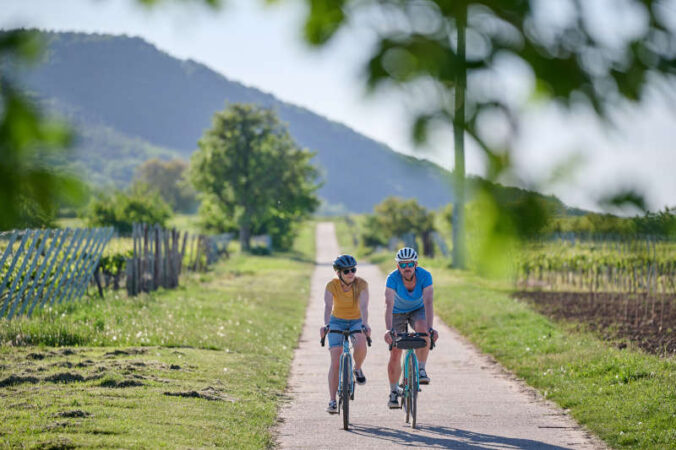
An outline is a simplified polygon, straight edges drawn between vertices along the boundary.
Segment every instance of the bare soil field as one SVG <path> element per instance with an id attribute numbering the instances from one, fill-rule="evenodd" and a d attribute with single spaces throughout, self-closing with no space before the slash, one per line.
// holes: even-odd
<path id="1" fill-rule="evenodd" d="M 676 356 L 676 296 L 672 295 L 647 296 L 639 294 L 613 293 L 601 293 L 521 291 L 514 294 L 516 298 L 525 300 L 532 304 L 539 312 L 556 319 L 563 319 L 578 322 L 597 332 L 606 340 L 619 341 L 618 346 L 626 346 L 624 340 L 628 340 L 647 352 L 664 356 Z"/>

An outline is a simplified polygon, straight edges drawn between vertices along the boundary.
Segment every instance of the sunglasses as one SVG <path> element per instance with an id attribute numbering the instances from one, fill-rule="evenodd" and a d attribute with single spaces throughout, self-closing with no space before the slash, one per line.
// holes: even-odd
<path id="1" fill-rule="evenodd" d="M 343 274 L 347 275 L 347 274 L 351 273 L 355 273 L 357 271 L 356 267 L 352 267 L 352 268 L 342 270 Z"/>
<path id="2" fill-rule="evenodd" d="M 415 267 L 416 262 L 407 262 L 409 263 L 403 262 L 399 262 L 399 267 L 403 269 L 409 267 L 407 268 L 411 268 Z"/>

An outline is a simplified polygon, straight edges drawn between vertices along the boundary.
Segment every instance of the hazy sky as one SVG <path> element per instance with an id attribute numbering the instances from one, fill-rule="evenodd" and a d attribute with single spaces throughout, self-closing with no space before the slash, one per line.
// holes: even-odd
<path id="1" fill-rule="evenodd" d="M 387 144 L 397 151 L 430 159 L 447 168 L 452 168 L 452 137 L 441 133 L 426 150 L 415 149 L 409 138 L 406 98 L 391 91 L 365 97 L 361 69 L 372 42 L 369 32 L 352 28 L 340 33 L 328 46 L 320 50 L 309 49 L 299 37 L 304 9 L 303 2 L 290 0 L 268 7 L 256 0 L 230 0 L 222 10 L 215 12 L 203 6 L 170 4 L 147 10 L 131 0 L 0 0 L 0 27 L 36 27 L 42 29 L 94 32 L 140 36 L 173 56 L 203 63 L 231 79 L 273 94 L 282 100 L 303 106 L 347 125 L 368 136 Z M 527 183 L 535 183 L 541 191 L 555 194 L 569 205 L 598 210 L 597 199 L 614 187 L 635 187 L 643 190 L 652 209 L 676 204 L 676 91 L 671 99 L 655 94 L 646 105 L 621 113 L 614 129 L 603 128 L 587 113 L 570 114 L 548 105 L 533 106 L 524 116 L 520 135 L 515 143 L 514 161 Z M 572 159 L 580 162 L 571 176 L 551 184 L 545 184 L 553 168 Z M 480 175 L 484 170 L 481 154 L 470 146 L 467 156 L 467 170 Z M 553 18 L 564 12 L 553 5 L 564 3 L 548 0 Z M 601 11 L 610 0 L 588 0 Z M 630 14 L 624 14 L 622 27 L 629 28 L 632 22 Z M 514 73 L 516 90 L 524 85 Z"/>

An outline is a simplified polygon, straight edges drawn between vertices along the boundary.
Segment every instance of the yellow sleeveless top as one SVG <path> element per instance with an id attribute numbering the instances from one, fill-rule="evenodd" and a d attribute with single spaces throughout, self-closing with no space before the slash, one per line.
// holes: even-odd
<path id="1" fill-rule="evenodd" d="M 326 290 L 333 295 L 333 304 L 332 315 L 337 318 L 353 320 L 361 318 L 361 313 L 359 307 L 359 296 L 362 291 L 368 288 L 367 282 L 359 277 L 355 277 L 353 288 L 344 293 L 339 279 L 335 278 L 326 285 Z"/>

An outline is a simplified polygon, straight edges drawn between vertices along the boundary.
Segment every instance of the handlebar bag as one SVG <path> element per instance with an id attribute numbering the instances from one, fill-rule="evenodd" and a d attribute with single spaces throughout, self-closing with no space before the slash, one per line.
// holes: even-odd
<path id="1" fill-rule="evenodd" d="M 427 342 L 421 337 L 399 337 L 395 339 L 395 346 L 400 349 L 405 349 L 403 350 L 422 348 L 426 346 Z"/>

